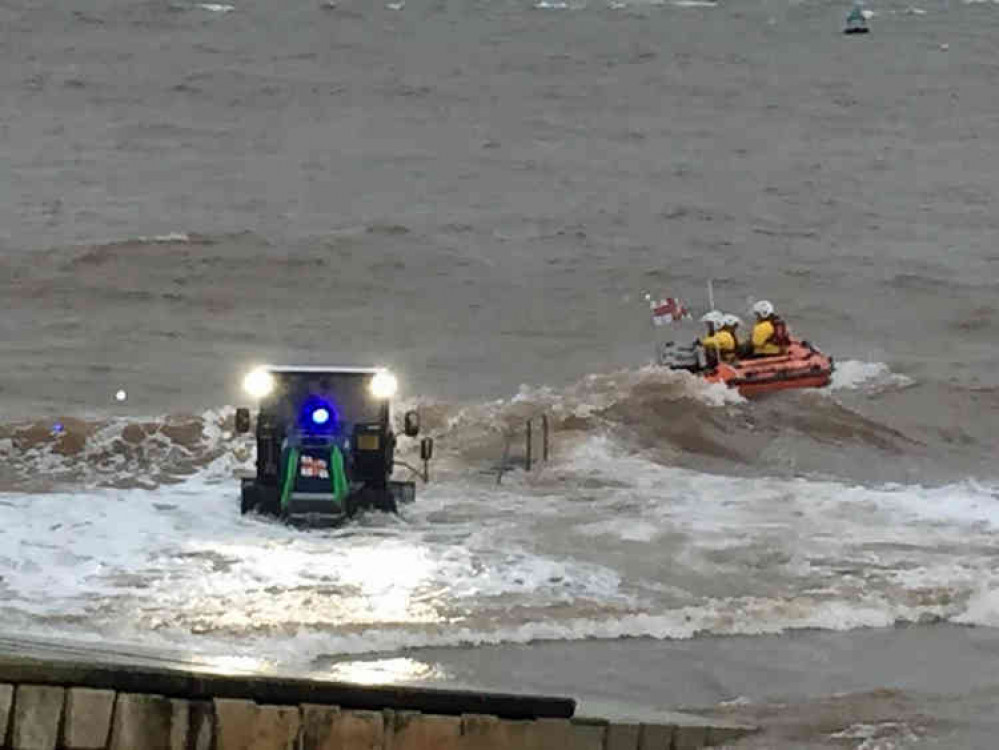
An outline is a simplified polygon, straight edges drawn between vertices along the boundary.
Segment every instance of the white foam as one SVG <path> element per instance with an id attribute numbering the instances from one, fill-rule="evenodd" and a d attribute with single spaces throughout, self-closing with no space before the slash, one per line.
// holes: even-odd
<path id="1" fill-rule="evenodd" d="M 874 389 L 904 388 L 912 385 L 916 382 L 904 375 L 892 372 L 888 366 L 883 363 L 852 360 L 837 362 L 828 390 L 853 389 L 861 388 Z"/>
<path id="2" fill-rule="evenodd" d="M 625 541 L 650 542 L 661 533 L 661 527 L 653 523 L 631 519 L 613 519 L 603 520 L 583 526 L 577 530 L 581 533 L 594 536 L 611 535 Z"/>
<path id="3" fill-rule="evenodd" d="M 659 388 L 664 395 L 675 399 L 690 398 L 710 406 L 720 407 L 746 402 L 736 390 L 719 383 L 710 383 L 699 377 L 685 371 L 672 370 L 654 365 L 647 365 L 638 369 L 589 374 L 576 382 L 556 390 L 548 386 L 535 386 L 523 384 L 510 403 L 532 404 L 562 416 L 587 417 L 620 401 L 638 388 Z"/>
<path id="4" fill-rule="evenodd" d="M 373 626 L 354 632 L 355 628 L 317 631 L 298 627 L 278 635 L 257 635 L 250 631 L 238 640 L 226 640 L 209 634 L 200 639 L 202 653 L 220 652 L 226 649 L 234 656 L 268 653 L 285 662 L 307 661 L 321 654 L 356 656 L 427 648 L 460 647 L 506 644 L 524 644 L 541 641 L 573 641 L 594 639 L 647 638 L 662 640 L 686 640 L 702 634 L 729 635 L 772 635 L 803 629 L 849 630 L 872 627 L 890 627 L 901 621 L 919 621 L 912 609 L 876 600 L 852 602 L 822 602 L 806 597 L 795 599 L 730 598 L 711 601 L 700 607 L 684 607 L 662 614 L 642 613 L 598 618 L 540 619 L 512 626 L 466 627 L 459 622 L 423 623 L 408 628 Z"/>
<path id="5" fill-rule="evenodd" d="M 906 724 L 898 722 L 880 722 L 876 724 L 868 724 L 860 723 L 854 724 L 843 730 L 830 734 L 829 737 L 835 739 L 867 739 L 883 737 L 889 734 L 906 733 L 911 731 Z"/>
<path id="6" fill-rule="evenodd" d="M 999 527 L 999 489 L 971 481 L 942 487 L 899 485 L 868 487 L 824 480 L 721 477 L 661 465 L 628 452 L 607 436 L 593 436 L 564 451 L 543 473 L 511 475 L 499 488 L 492 477 L 462 476 L 418 488 L 419 498 L 398 517 L 368 513 L 340 531 L 303 532 L 252 516 L 239 516 L 237 483 L 227 476 L 236 461 L 224 454 L 190 480 L 155 491 L 87 490 L 40 495 L 0 494 L 0 561 L 5 613 L 42 628 L 54 617 L 78 616 L 85 625 L 63 624 L 55 632 L 101 633 L 105 638 L 153 642 L 226 656 L 275 654 L 275 658 L 306 661 L 322 653 L 356 654 L 429 646 L 625 637 L 688 638 L 700 633 L 763 634 L 802 628 L 847 629 L 935 619 L 992 625 L 999 621 L 999 574 L 994 565 L 994 539 Z M 225 412 L 205 414 L 205 441 L 226 441 Z"/>
<path id="7" fill-rule="evenodd" d="M 146 236 L 138 236 L 137 241 L 152 243 L 190 243 L 190 237 L 187 233 L 179 232 L 173 232 L 162 235 Z M 218 9 L 229 8 L 229 10 L 234 10 L 234 6 L 212 5 L 200 5 L 199 7 L 206 10 L 211 10 L 215 12 L 230 12 Z"/>
<path id="8" fill-rule="evenodd" d="M 999 586 L 994 581 L 989 584 L 978 586 L 968 602 L 965 611 L 953 618 L 954 623 L 976 625 L 991 627 L 999 627 Z"/>
<path id="9" fill-rule="evenodd" d="M 827 735 L 832 739 L 855 739 L 864 740 L 856 746 L 856 750 L 899 750 L 919 741 L 919 737 L 911 727 L 901 722 L 880 722 L 876 724 L 856 723 L 846 729 Z"/>
<path id="10" fill-rule="evenodd" d="M 235 10 L 235 6 L 227 4 L 209 3 L 201 3 L 196 6 L 205 11 L 222 14 L 229 13 Z"/>
<path id="11" fill-rule="evenodd" d="M 748 706 L 753 705 L 753 700 L 746 696 L 738 696 L 733 699 L 722 701 L 717 704 L 720 707 L 724 708 Z"/>

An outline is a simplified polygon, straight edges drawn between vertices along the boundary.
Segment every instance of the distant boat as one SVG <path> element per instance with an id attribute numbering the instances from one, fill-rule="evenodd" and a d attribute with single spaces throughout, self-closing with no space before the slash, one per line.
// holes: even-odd
<path id="1" fill-rule="evenodd" d="M 846 19 L 846 25 L 844 29 L 844 34 L 868 34 L 870 30 L 867 23 L 867 19 L 860 4 L 855 4 Z"/>

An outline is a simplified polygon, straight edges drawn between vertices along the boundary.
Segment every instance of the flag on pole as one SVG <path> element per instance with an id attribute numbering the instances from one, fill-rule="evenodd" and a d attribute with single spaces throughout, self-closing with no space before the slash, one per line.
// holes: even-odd
<path id="1" fill-rule="evenodd" d="M 678 321 L 691 318 L 691 315 L 683 303 L 679 298 L 668 297 L 657 302 L 649 299 L 653 323 L 657 326 L 669 324 Z"/>

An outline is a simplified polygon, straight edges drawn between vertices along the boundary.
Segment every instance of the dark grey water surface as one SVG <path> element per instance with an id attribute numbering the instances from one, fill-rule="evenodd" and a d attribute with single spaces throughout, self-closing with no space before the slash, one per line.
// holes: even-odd
<path id="1" fill-rule="evenodd" d="M 770 297 L 800 333 L 837 357 L 843 373 L 881 367 L 881 381 L 821 397 L 805 393 L 717 410 L 679 393 L 619 376 L 600 387 L 622 389 L 593 420 L 559 428 L 611 435 L 630 452 L 694 470 L 752 476 L 809 474 L 865 484 L 994 479 L 999 388 L 996 189 L 999 182 L 996 39 L 999 8 L 992 3 L 877 3 L 867 38 L 842 36 L 842 4 L 766 0 L 698 6 L 631 2 L 540 8 L 525 2 L 409 2 L 397 9 L 379 3 L 238 1 L 229 9 L 188 2 L 96 0 L 84 6 L 14 0 L 0 4 L 0 439 L 7 442 L 0 487 L 24 488 L 19 461 L 30 462 L 53 417 L 83 417 L 73 435 L 102 434 L 110 418 L 155 419 L 236 403 L 242 370 L 259 361 L 374 361 L 399 370 L 407 397 L 435 406 L 442 432 L 459 407 L 514 393 L 521 384 L 555 386 L 564 401 L 597 397 L 584 378 L 646 363 L 654 337 L 641 292 L 682 295 L 700 313 L 709 277 L 721 306 L 746 317 L 750 300 Z M 844 724 L 827 732 L 818 708 L 804 736 L 781 735 L 784 748 L 829 741 L 870 750 L 917 742 L 983 748 L 994 681 L 961 686 L 959 672 L 908 671 L 911 654 L 975 653 L 976 631 L 939 627 L 920 637 L 891 630 L 807 640 L 804 653 L 870 653 L 877 638 L 906 644 L 881 681 L 867 663 L 826 661 L 809 686 L 819 706 L 831 693 L 892 688 L 946 694 L 946 707 L 924 723 L 890 697 L 846 703 Z M 631 665 L 662 657 L 680 677 L 660 702 L 711 703 L 728 691 L 698 688 L 689 657 L 786 694 L 797 681 L 757 660 L 757 640 L 702 640 L 675 653 L 661 643 L 545 645 L 569 650 L 551 687 L 578 683 L 612 653 Z M 171 421 L 171 440 L 190 452 L 165 451 L 159 468 L 182 473 L 216 458 Z M 60 471 L 97 473 L 112 453 L 135 457 L 111 439 L 94 449 L 62 450 Z M 455 651 L 455 669 L 503 681 L 487 650 Z M 919 737 L 884 727 L 885 736 L 828 737 L 852 724 L 890 722 L 895 715 Z M 639 700 L 649 685 L 610 680 L 621 700 Z M 967 734 L 948 735 L 944 714 Z M 28 419 L 34 426 L 22 435 L 11 422 Z M 127 404 L 111 400 L 118 387 L 129 391 Z"/>

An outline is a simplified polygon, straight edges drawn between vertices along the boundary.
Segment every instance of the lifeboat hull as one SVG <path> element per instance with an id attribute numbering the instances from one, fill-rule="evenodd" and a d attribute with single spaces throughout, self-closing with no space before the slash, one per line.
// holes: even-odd
<path id="1" fill-rule="evenodd" d="M 833 358 L 824 354 L 806 342 L 793 340 L 785 354 L 749 358 L 730 363 L 722 363 L 710 374 L 704 377 L 710 382 L 720 382 L 736 389 L 745 398 L 783 390 L 805 388 L 816 388 L 828 386 L 835 368 Z"/>

